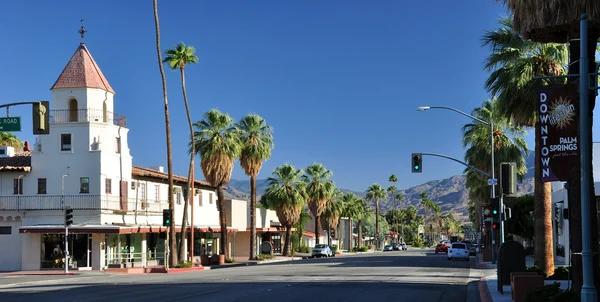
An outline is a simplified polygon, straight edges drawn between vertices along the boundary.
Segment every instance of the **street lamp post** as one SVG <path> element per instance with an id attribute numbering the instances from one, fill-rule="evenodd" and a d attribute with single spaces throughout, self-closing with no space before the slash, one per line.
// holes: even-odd
<path id="1" fill-rule="evenodd" d="M 494 131 L 493 124 L 492 120 L 486 121 L 466 113 L 457 109 L 445 106 L 422 106 L 417 108 L 417 111 L 425 111 L 431 109 L 443 109 L 450 110 L 470 118 L 481 123 L 490 126 L 491 156 L 491 178 L 495 180 L 495 170 L 494 147 Z M 504 229 L 502 219 L 499 219 L 500 233 L 500 244 L 504 243 Z M 496 258 L 495 247 L 494 239 L 492 239 L 492 248 L 493 262 L 495 263 Z M 491 183 L 491 199 L 495 198 L 495 185 Z M 502 199 L 500 199 L 498 212 L 500 217 L 502 217 Z M 492 238 L 494 238 L 493 233 L 492 229 Z"/>

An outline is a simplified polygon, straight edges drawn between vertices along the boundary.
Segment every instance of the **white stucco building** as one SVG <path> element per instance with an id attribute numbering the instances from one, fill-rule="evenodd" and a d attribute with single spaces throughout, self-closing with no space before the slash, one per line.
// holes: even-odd
<path id="1" fill-rule="evenodd" d="M 145 168 L 133 165 L 128 142 L 128 130 L 125 117 L 114 113 L 114 92 L 85 45 L 81 43 L 51 89 L 50 134 L 38 136 L 32 150 L 15 150 L 10 147 L 0 147 L 0 244 L 3 248 L 0 258 L 0 271 L 59 269 L 63 267 L 64 241 L 64 207 L 71 207 L 74 211 L 73 225 L 69 229 L 69 253 L 73 259 L 72 268 L 83 269 L 103 269 L 123 263 L 130 267 L 147 267 L 164 264 L 165 229 L 162 225 L 162 210 L 168 208 L 167 174 L 162 167 Z M 218 254 L 219 222 L 215 189 L 205 182 L 196 180 L 193 200 L 195 228 L 195 255 Z M 233 256 L 248 256 L 249 218 L 247 201 L 226 200 L 230 249 Z M 281 229 L 274 211 L 257 210 L 258 240 L 281 241 Z M 183 203 L 187 177 L 175 176 L 174 198 L 175 202 L 174 219 L 178 233 L 181 229 Z"/>

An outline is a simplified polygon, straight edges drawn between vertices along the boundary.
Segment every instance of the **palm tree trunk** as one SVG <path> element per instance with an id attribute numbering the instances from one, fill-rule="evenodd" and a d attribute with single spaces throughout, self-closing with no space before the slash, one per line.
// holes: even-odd
<path id="1" fill-rule="evenodd" d="M 229 258 L 228 242 L 227 223 L 226 211 L 225 206 L 224 193 L 222 185 L 219 185 L 217 188 L 218 201 L 219 209 L 219 216 L 221 232 L 220 239 L 220 254 L 225 255 L 225 258 Z"/>
<path id="2" fill-rule="evenodd" d="M 570 244 L 572 256 L 571 260 L 572 270 L 572 285 L 573 291 L 580 292 L 583 282 L 583 270 L 581 254 L 582 250 L 581 198 L 581 169 L 576 169 L 577 173 L 573 178 L 568 181 L 569 225 L 571 244 Z M 593 262 L 593 268 L 594 284 L 596 289 L 600 288 L 600 268 L 598 252 L 598 230 L 596 226 L 598 225 L 597 206 L 595 198 L 592 198 L 589 205 L 590 213 L 592 252 L 594 253 Z M 577 32 L 577 36 L 569 44 L 569 64 L 568 74 L 579 74 L 580 45 Z M 590 30 L 588 34 L 588 59 L 590 72 L 595 72 L 595 58 L 596 42 L 599 36 L 598 31 Z M 590 109 L 588 118 L 593 122 L 593 110 L 595 106 L 595 96 L 594 91 L 590 90 L 588 101 L 590 102 Z M 594 181 L 592 181 L 590 196 L 595 197 Z M 590 167 L 588 176 L 593 180 L 593 168 Z M 578 78 L 571 78 L 572 83 L 578 83 Z M 591 131 L 587 139 L 592 142 Z M 589 144 L 589 148 L 593 150 L 593 144 Z M 568 251 L 565 251 L 565 256 L 569 255 Z M 592 154 L 592 150 L 588 150 L 589 154 Z"/>
<path id="3" fill-rule="evenodd" d="M 352 218 L 349 218 L 349 232 L 348 230 L 349 236 L 348 235 L 349 244 L 348 242 L 349 249 L 347 250 L 352 251 L 353 239 L 353 233 L 352 228 L 353 224 L 352 222 Z"/>
<path id="4" fill-rule="evenodd" d="M 190 248 L 192 255 L 192 262 L 193 260 L 194 238 L 194 216 L 193 218 L 194 212 L 194 166 L 195 152 L 193 124 L 190 111 L 189 104 L 187 97 L 185 76 L 184 67 L 183 63 L 180 69 L 181 80 L 182 86 L 182 91 L 188 122 L 189 129 L 190 133 L 191 147 L 191 151 L 189 168 L 188 177 L 188 200 L 184 206 L 184 213 L 182 227 L 182 241 L 187 238 L 186 234 L 187 230 L 187 220 L 188 204 L 191 204 L 192 208 L 192 219 L 191 217 L 192 224 Z M 180 251 L 180 258 L 186 259 L 186 255 L 185 251 Z"/>
<path id="5" fill-rule="evenodd" d="M 375 250 L 379 249 L 380 245 L 380 240 L 379 231 L 380 233 L 379 224 L 379 206 L 378 199 L 376 199 L 376 238 L 377 236 L 376 241 L 377 245 L 375 249 Z"/>
<path id="6" fill-rule="evenodd" d="M 183 261 L 187 260 L 186 250 L 184 246 L 185 241 L 187 238 L 187 225 L 188 207 L 189 199 L 194 197 L 190 197 L 190 186 L 188 182 L 186 190 L 188 190 L 187 191 L 187 198 L 184 199 L 183 215 L 182 219 L 181 230 L 181 234 L 178 246 L 179 257 L 180 261 Z M 190 170 L 188 174 L 188 179 L 190 178 L 191 170 Z"/>
<path id="7" fill-rule="evenodd" d="M 534 254 L 535 264 L 541 268 L 545 272 L 546 276 L 550 276 L 554 274 L 553 239 L 552 224 L 552 190 L 550 182 L 544 183 L 541 182 L 541 160 L 536 160 L 534 171 L 534 192 L 535 240 Z M 538 120 L 535 127 L 535 131 L 536 137 L 541 137 L 541 125 Z M 536 139 L 535 148 L 535 153 L 537 157 L 540 153 L 541 145 Z"/>
<path id="8" fill-rule="evenodd" d="M 286 226 L 286 234 L 284 244 L 283 255 L 286 256 L 291 256 L 290 250 L 290 246 L 292 233 L 292 226 Z"/>
<path id="9" fill-rule="evenodd" d="M 251 198 L 250 205 L 250 226 L 251 230 L 250 237 L 250 255 L 249 260 L 256 260 L 256 250 L 257 246 L 256 245 L 256 201 L 256 176 L 251 174 L 250 179 Z"/>
<path id="10" fill-rule="evenodd" d="M 361 248 L 362 244 L 362 220 L 359 219 L 357 223 L 358 233 L 358 242 L 357 247 L 360 248 Z"/>
<path id="11" fill-rule="evenodd" d="M 162 82 L 164 106 L 166 135 L 167 153 L 168 183 L 168 192 L 169 190 L 168 198 L 169 208 L 174 213 L 173 184 L 172 159 L 170 124 L 166 79 L 162 62 L 162 56 L 160 46 L 160 30 L 158 13 L 157 0 L 153 0 L 154 17 L 156 36 L 156 44 L 159 68 L 161 76 Z M 169 256 L 169 261 L 172 267 L 177 264 L 176 241 L 176 230 L 174 227 L 170 227 Z"/>
<path id="12" fill-rule="evenodd" d="M 315 240 L 315 244 L 319 244 L 320 242 L 319 238 L 320 236 L 319 228 L 320 220 L 320 215 L 316 215 L 315 220 L 315 236 L 316 236 Z"/>

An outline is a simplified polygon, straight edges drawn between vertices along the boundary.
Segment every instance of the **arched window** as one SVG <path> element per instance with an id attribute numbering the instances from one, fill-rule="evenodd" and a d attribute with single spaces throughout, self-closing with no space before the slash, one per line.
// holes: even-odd
<path id="1" fill-rule="evenodd" d="M 76 99 L 71 99 L 69 102 L 69 122 L 77 122 L 78 120 L 78 104 Z"/>
<path id="2" fill-rule="evenodd" d="M 106 101 L 104 101 L 103 106 L 103 122 L 106 123 L 108 122 L 108 117 L 107 106 Z"/>

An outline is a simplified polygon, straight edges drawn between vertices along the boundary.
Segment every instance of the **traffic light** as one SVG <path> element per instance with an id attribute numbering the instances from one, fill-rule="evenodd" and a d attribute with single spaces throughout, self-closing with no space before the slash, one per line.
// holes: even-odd
<path id="1" fill-rule="evenodd" d="M 170 209 L 164 209 L 163 212 L 163 226 L 172 226 L 172 210 Z"/>
<path id="2" fill-rule="evenodd" d="M 32 105 L 32 110 L 33 132 L 34 135 L 40 135 L 49 134 L 50 130 L 49 121 L 49 101 L 41 101 Z"/>
<path id="3" fill-rule="evenodd" d="M 492 217 L 496 218 L 499 213 L 498 214 L 499 206 L 499 200 L 497 197 L 495 198 L 490 199 L 490 208 Z"/>
<path id="4" fill-rule="evenodd" d="M 64 223 L 65 227 L 67 227 L 73 224 L 73 209 L 69 207 L 65 207 L 65 212 Z"/>
<path id="5" fill-rule="evenodd" d="M 502 194 L 507 195 L 513 195 L 517 193 L 517 175 L 516 162 L 505 162 L 501 164 L 500 182 Z"/>
<path id="6" fill-rule="evenodd" d="M 422 154 L 420 153 L 412 153 L 411 160 L 412 158 L 412 173 L 421 173 L 422 171 Z"/>
<path id="7" fill-rule="evenodd" d="M 498 229 L 498 223 L 494 222 L 492 224 L 492 229 Z"/>

